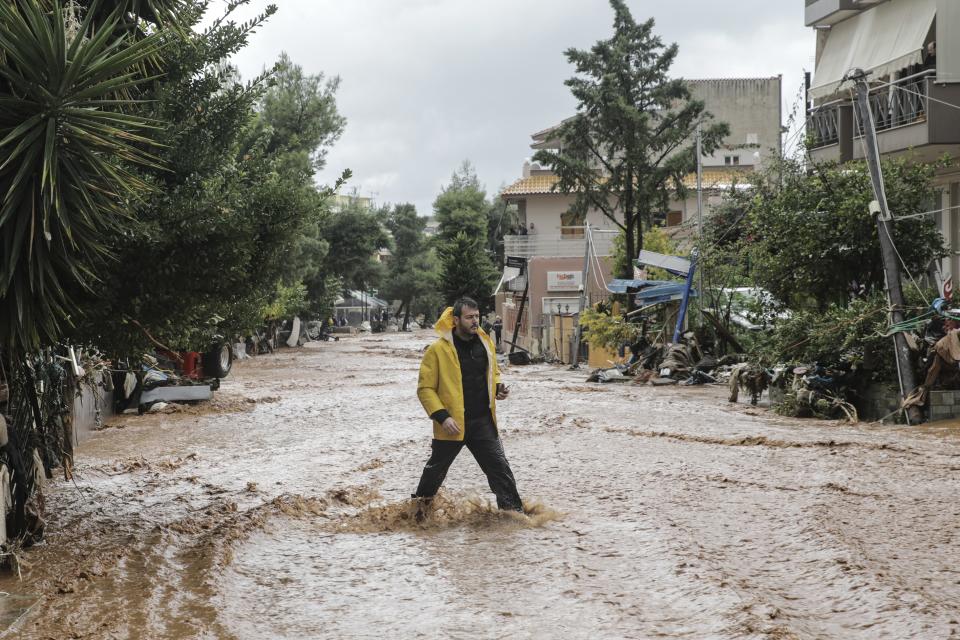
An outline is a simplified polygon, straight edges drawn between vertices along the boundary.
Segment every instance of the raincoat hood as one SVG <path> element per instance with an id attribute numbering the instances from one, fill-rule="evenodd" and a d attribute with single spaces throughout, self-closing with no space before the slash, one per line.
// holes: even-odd
<path id="1" fill-rule="evenodd" d="M 447 337 L 451 335 L 455 327 L 455 322 L 453 312 L 453 308 L 452 306 L 445 309 L 437 321 L 434 326 L 435 332 L 442 337 Z"/>
<path id="2" fill-rule="evenodd" d="M 440 337 L 452 342 L 454 329 L 455 329 L 456 323 L 453 313 L 453 308 L 452 306 L 445 309 L 437 321 L 434 326 L 434 330 Z M 482 328 L 478 328 L 477 334 L 482 337 L 486 337 L 487 335 Z"/>

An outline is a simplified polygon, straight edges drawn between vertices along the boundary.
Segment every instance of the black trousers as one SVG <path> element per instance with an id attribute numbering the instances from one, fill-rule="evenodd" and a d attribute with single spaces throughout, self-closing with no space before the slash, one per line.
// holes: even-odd
<path id="1" fill-rule="evenodd" d="M 497 505 L 501 509 L 522 511 L 522 502 L 517 490 L 516 483 L 491 417 L 489 415 L 483 418 L 467 421 L 465 427 L 465 437 L 463 441 L 448 441 L 433 439 L 431 447 L 432 453 L 424 469 L 416 492 L 415 497 L 431 497 L 435 495 L 444 481 L 448 470 L 464 446 L 468 448 L 487 478 L 490 489 L 496 495 Z"/>

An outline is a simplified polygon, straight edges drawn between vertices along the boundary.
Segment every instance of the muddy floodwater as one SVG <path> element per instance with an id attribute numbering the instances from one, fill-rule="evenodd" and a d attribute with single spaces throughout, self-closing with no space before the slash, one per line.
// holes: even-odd
<path id="1" fill-rule="evenodd" d="M 727 405 L 722 388 L 597 385 L 583 382 L 587 374 L 549 365 L 506 368 L 511 397 L 499 405 L 502 437 L 529 515 L 498 514 L 483 476 L 466 450 L 454 464 L 431 514 L 419 524 L 409 498 L 429 451 L 430 427 L 414 395 L 420 352 L 433 336 L 425 332 L 344 339 L 239 362 L 212 404 L 168 414 L 118 417 L 78 448 L 75 483 L 56 479 L 47 486 L 48 534 L 43 543 L 22 553 L 21 576 L 3 575 L 0 591 L 37 600 L 10 638 L 280 639 L 285 638 L 960 638 L 960 427 L 908 428 L 788 420 L 746 405 Z"/>

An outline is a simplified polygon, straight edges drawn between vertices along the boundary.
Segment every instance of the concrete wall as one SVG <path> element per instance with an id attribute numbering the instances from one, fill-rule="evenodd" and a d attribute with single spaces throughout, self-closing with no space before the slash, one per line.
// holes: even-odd
<path id="1" fill-rule="evenodd" d="M 725 164 L 724 156 L 736 155 L 740 157 L 740 165 L 761 166 L 764 158 L 779 155 L 781 143 L 781 77 L 768 78 L 744 78 L 687 80 L 693 97 L 704 101 L 707 109 L 714 117 L 714 122 L 726 122 L 730 128 L 730 134 L 724 142 L 723 147 L 702 162 L 707 166 L 721 166 Z"/>
<path id="2" fill-rule="evenodd" d="M 538 234 L 561 235 L 561 215 L 570 209 L 575 199 L 575 195 L 565 194 L 535 194 L 526 196 L 526 224 L 533 223 Z M 600 211 L 592 209 L 587 213 L 587 220 L 592 226 L 604 229 L 613 229 L 617 226 Z"/>
<path id="3" fill-rule="evenodd" d="M 550 290 L 548 286 L 548 271 L 570 271 L 583 272 L 583 258 L 534 257 L 528 261 L 529 293 L 523 320 L 517 344 L 539 355 L 544 347 L 540 340 L 544 338 L 547 348 L 551 343 L 551 336 L 543 334 L 550 326 L 549 315 L 543 313 L 543 298 L 570 298 L 571 312 L 574 312 L 574 299 L 579 298 L 579 292 Z M 497 295 L 497 312 L 504 321 L 504 338 L 511 339 L 523 292 L 507 293 Z M 585 287 L 589 302 L 608 295 L 602 284 L 612 279 L 612 262 L 610 258 L 599 258 L 603 270 L 594 279 L 593 274 L 588 277 Z M 505 345 L 505 349 L 509 350 L 509 345 Z M 564 306 L 563 313 L 567 312 Z"/>
<path id="4" fill-rule="evenodd" d="M 561 215 L 569 209 L 574 199 L 574 195 L 556 194 L 536 194 L 526 196 L 526 223 L 534 223 L 537 233 L 548 235 L 561 235 Z M 682 222 L 697 221 L 697 198 L 695 190 L 688 190 L 685 200 L 671 199 L 666 213 L 675 211 L 682 213 Z M 616 224 L 598 210 L 592 209 L 587 214 L 587 221 L 595 228 L 610 230 L 617 230 Z M 710 193 L 704 189 L 704 218 L 709 215 L 710 210 L 722 201 L 722 196 L 717 193 Z"/>
<path id="5" fill-rule="evenodd" d="M 101 421 L 114 414 L 113 409 L 113 393 L 98 389 L 100 397 L 98 402 L 93 388 L 88 385 L 83 385 L 79 396 L 75 399 L 72 414 L 74 444 L 78 444 L 88 438 L 94 430 L 102 426 L 102 422 L 98 425 L 98 414 Z"/>

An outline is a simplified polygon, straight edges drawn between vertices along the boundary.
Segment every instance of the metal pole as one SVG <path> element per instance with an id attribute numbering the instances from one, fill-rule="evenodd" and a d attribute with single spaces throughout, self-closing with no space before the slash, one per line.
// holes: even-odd
<path id="1" fill-rule="evenodd" d="M 695 272 L 696 270 L 698 255 L 697 249 L 693 249 L 690 258 L 690 267 L 688 272 L 683 294 L 681 305 L 679 310 L 673 340 L 674 345 L 679 343 L 686 315 Z"/>
<path id="2" fill-rule="evenodd" d="M 697 196 L 698 218 L 698 237 L 702 245 L 703 229 L 703 212 L 702 189 L 702 124 L 698 124 L 697 129 L 697 142 L 696 146 L 697 162 Z"/>
<path id="3" fill-rule="evenodd" d="M 857 100 L 866 148 L 866 159 L 869 169 L 878 210 L 877 225 L 886 282 L 892 322 L 898 324 L 904 321 L 904 300 L 901 283 L 901 276 L 891 232 L 891 218 L 886 197 L 878 148 L 873 114 L 869 104 L 869 87 L 866 81 L 866 74 L 862 69 L 857 69 L 847 76 L 856 82 L 857 90 Z M 901 401 L 917 387 L 911 360 L 910 348 L 902 331 L 893 335 L 901 397 Z M 917 424 L 922 422 L 922 413 L 919 407 L 914 406 L 906 409 L 907 424 Z"/>
<path id="4" fill-rule="evenodd" d="M 696 150 L 697 156 L 697 196 L 698 218 L 698 241 L 699 247 L 703 247 L 703 208 L 702 185 L 702 123 L 698 123 L 697 130 L 697 146 Z M 701 269 L 699 273 L 699 287 L 701 295 L 703 295 L 704 286 L 703 285 L 703 272 Z"/>
<path id="5" fill-rule="evenodd" d="M 511 343 L 509 354 L 514 353 L 519 332 L 523 313 L 525 306 L 527 297 L 529 290 L 529 275 L 528 270 L 525 266 L 524 270 L 525 280 L 525 287 L 523 293 L 523 297 L 520 304 L 519 310 L 516 317 L 514 330 Z"/>
<path id="6" fill-rule="evenodd" d="M 592 244 L 592 235 L 589 222 L 585 222 L 585 256 L 580 293 L 579 310 L 577 313 L 577 321 L 575 331 L 575 339 L 576 349 L 574 354 L 571 354 L 572 368 L 577 368 L 579 365 L 579 347 L 581 339 L 580 313 L 585 309 L 586 303 L 586 293 L 591 266 Z M 563 343 L 561 337 L 561 349 Z M 561 327 L 563 321 L 561 317 Z"/>

